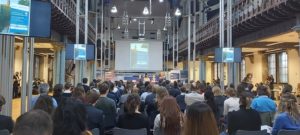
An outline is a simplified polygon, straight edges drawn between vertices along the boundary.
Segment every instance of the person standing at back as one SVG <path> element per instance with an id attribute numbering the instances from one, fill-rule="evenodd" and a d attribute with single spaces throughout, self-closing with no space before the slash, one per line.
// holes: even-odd
<path id="1" fill-rule="evenodd" d="M 61 84 L 56 84 L 53 89 L 53 96 L 52 96 L 56 101 L 58 105 L 59 105 L 62 98 L 63 90 L 63 85 Z"/>
<path id="2" fill-rule="evenodd" d="M 261 85 L 257 87 L 258 97 L 256 98 L 252 101 L 251 108 L 252 108 L 259 112 L 261 117 L 262 123 L 262 125 L 265 125 L 272 126 L 272 121 L 273 121 L 276 110 L 276 105 L 274 101 L 268 97 L 269 93 L 268 92 L 268 87 Z"/>
<path id="3" fill-rule="evenodd" d="M 85 91 L 86 94 L 90 89 L 89 85 L 88 84 L 88 78 L 83 78 L 82 81 L 83 85 L 82 85 Z"/>
<path id="4" fill-rule="evenodd" d="M 0 130 L 8 130 L 10 134 L 11 133 L 12 133 L 13 128 L 14 124 L 14 123 L 11 117 L 6 116 L 2 115 L 0 115 Z M 1 95 L 0 96 L 0 113 L 2 109 L 2 106 L 5 105 L 6 101 L 4 97 Z"/>
<path id="5" fill-rule="evenodd" d="M 109 130 L 115 127 L 116 125 L 116 118 L 117 114 L 116 105 L 115 101 L 107 97 L 107 96 L 109 92 L 109 87 L 107 83 L 102 83 L 98 85 L 98 88 L 100 92 L 100 96 L 95 105 L 95 107 L 103 111 L 105 116 L 104 121 L 104 126 L 105 130 Z"/>

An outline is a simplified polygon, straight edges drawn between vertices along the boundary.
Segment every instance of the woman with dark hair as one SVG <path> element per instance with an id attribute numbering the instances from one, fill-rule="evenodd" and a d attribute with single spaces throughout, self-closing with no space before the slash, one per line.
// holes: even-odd
<path id="1" fill-rule="evenodd" d="M 241 93 L 239 102 L 240 104 L 240 110 L 236 111 L 234 111 L 228 114 L 228 131 L 229 135 L 235 134 L 237 130 L 257 131 L 259 131 L 261 127 L 262 124 L 260 116 L 258 112 L 251 108 L 252 96 L 250 93 L 246 92 L 242 93 Z"/>
<path id="2" fill-rule="evenodd" d="M 143 128 L 147 129 L 148 134 L 150 130 L 148 124 L 148 118 L 139 112 L 139 107 L 141 103 L 141 102 L 140 98 L 138 94 L 132 94 L 130 95 L 129 95 L 126 102 L 125 103 L 125 114 L 121 115 L 118 120 L 117 125 L 117 127 L 127 129 L 143 129 Z"/>
<path id="3" fill-rule="evenodd" d="M 185 116 L 184 125 L 184 130 L 183 135 L 219 135 L 219 133 L 216 121 L 213 113 L 210 107 L 205 103 L 199 102 L 195 102 L 187 108 Z"/>
<path id="4" fill-rule="evenodd" d="M 212 91 L 209 91 L 205 92 L 204 96 L 207 104 L 210 106 L 215 116 L 216 117 L 218 113 L 218 107 L 215 102 L 214 95 Z"/>
<path id="5" fill-rule="evenodd" d="M 11 117 L 3 115 L 0 114 L 0 130 L 8 130 L 10 134 L 11 132 L 12 134 L 13 126 L 14 128 L 14 123 Z M 1 95 L 0 96 L 0 113 L 2 110 L 2 105 L 3 107 L 6 103 L 6 102 L 5 98 Z"/>
<path id="6" fill-rule="evenodd" d="M 177 103 L 175 98 L 171 96 L 166 96 L 160 101 L 159 108 L 160 114 L 157 115 L 154 122 L 154 135 L 180 135 L 181 133 L 182 126 L 183 122 L 183 118 L 179 107 Z"/>
<path id="7" fill-rule="evenodd" d="M 64 88 L 63 84 L 56 84 L 53 89 L 53 96 L 52 96 L 56 101 L 59 106 L 62 96 L 63 92 L 63 88 Z"/>
<path id="8" fill-rule="evenodd" d="M 278 111 L 279 113 L 275 120 L 275 122 L 273 126 L 272 135 L 277 135 L 277 133 L 281 130 L 296 130 L 300 131 L 300 113 L 297 104 L 297 100 L 295 96 L 293 94 L 289 93 L 286 93 L 282 95 L 279 105 Z"/>
<path id="9" fill-rule="evenodd" d="M 53 135 L 85 135 L 87 132 L 87 126 L 86 128 L 87 120 L 87 116 L 84 104 L 83 104 L 79 101 L 77 99 L 71 98 L 65 98 L 67 99 L 63 99 L 61 103 L 57 108 L 54 113 L 53 118 L 54 126 Z"/>
<path id="10" fill-rule="evenodd" d="M 78 86 L 76 87 L 75 88 L 72 93 L 72 96 L 71 97 L 81 101 L 83 103 L 87 102 L 85 100 L 86 93 L 85 95 L 85 90 L 83 86 Z"/>
<path id="11" fill-rule="evenodd" d="M 51 97 L 47 95 L 41 95 L 37 100 L 33 108 L 34 110 L 38 109 L 42 110 L 46 112 L 50 115 L 52 114 L 55 108 L 54 108 L 53 104 L 52 97 Z"/>

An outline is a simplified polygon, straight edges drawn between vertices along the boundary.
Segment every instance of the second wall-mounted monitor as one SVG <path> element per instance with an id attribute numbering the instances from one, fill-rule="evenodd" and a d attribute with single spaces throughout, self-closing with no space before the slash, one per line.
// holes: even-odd
<path id="1" fill-rule="evenodd" d="M 215 51 L 215 62 L 220 63 L 228 63 L 241 62 L 241 48 L 216 48 Z"/>

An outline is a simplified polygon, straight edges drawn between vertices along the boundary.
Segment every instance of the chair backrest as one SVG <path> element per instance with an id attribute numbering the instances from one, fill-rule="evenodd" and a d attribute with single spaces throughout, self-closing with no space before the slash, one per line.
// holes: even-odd
<path id="1" fill-rule="evenodd" d="M 300 131 L 292 130 L 280 130 L 278 134 L 279 135 L 300 135 Z"/>
<path id="2" fill-rule="evenodd" d="M 267 135 L 267 133 L 268 135 L 267 130 L 257 131 L 252 131 L 238 130 L 236 133 L 236 135 Z"/>
<path id="3" fill-rule="evenodd" d="M 10 135 L 9 131 L 6 129 L 4 130 L 0 130 L 0 135 Z"/>
<path id="4" fill-rule="evenodd" d="M 133 129 L 135 130 L 129 129 L 115 128 L 113 130 L 113 135 L 147 135 L 147 130 L 146 128 L 140 129 Z"/>
<path id="5" fill-rule="evenodd" d="M 99 128 L 95 128 L 91 130 L 91 133 L 94 135 L 100 135 L 100 131 Z"/>

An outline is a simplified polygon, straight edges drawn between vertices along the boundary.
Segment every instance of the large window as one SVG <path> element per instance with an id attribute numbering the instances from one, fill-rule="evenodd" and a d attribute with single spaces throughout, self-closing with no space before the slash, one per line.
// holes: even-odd
<path id="1" fill-rule="evenodd" d="M 279 79 L 280 83 L 288 83 L 288 57 L 286 52 L 283 52 L 279 54 Z"/>
<path id="2" fill-rule="evenodd" d="M 243 59 L 241 63 L 241 80 L 243 80 L 246 76 L 246 66 L 245 59 Z"/>
<path id="3" fill-rule="evenodd" d="M 268 57 L 268 72 L 269 70 L 268 74 L 273 76 L 274 78 L 274 82 L 276 82 L 276 78 L 277 74 L 276 69 L 276 54 L 270 54 Z"/>

